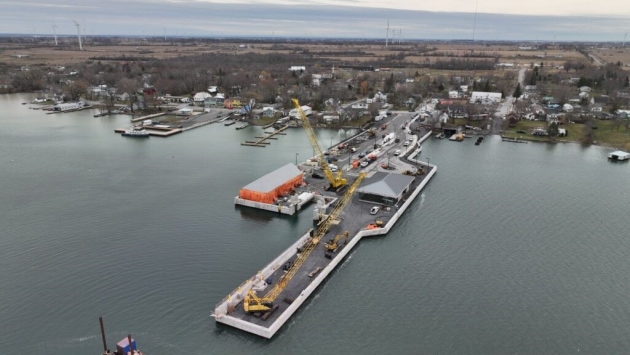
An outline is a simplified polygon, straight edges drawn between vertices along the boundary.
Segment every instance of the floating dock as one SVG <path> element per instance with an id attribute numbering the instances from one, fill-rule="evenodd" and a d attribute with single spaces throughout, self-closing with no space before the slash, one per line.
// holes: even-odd
<path id="1" fill-rule="evenodd" d="M 266 136 L 260 137 L 254 137 L 260 139 L 257 141 L 246 141 L 240 145 L 247 146 L 260 147 L 264 147 L 272 143 L 265 141 L 270 140 L 278 140 L 276 139 L 278 138 L 273 136 L 280 135 L 285 135 L 287 134 L 282 132 L 287 129 L 289 125 L 285 125 L 273 132 L 263 132 L 267 135 Z"/>
<path id="2" fill-rule="evenodd" d="M 406 160 L 408 165 L 421 164 L 423 168 L 416 175 L 407 175 L 389 172 L 373 171 L 364 180 L 336 220 L 310 253 L 305 252 L 305 259 L 301 259 L 300 253 L 308 244 L 312 245 L 311 238 L 316 232 L 312 229 L 308 231 L 289 247 L 257 273 L 240 285 L 216 305 L 212 315 L 218 323 L 222 323 L 265 338 L 272 338 L 336 267 L 351 251 L 362 238 L 387 234 L 436 173 L 438 167 L 414 159 L 420 152 L 412 146 L 418 144 L 431 136 L 430 132 L 406 149 L 405 154 L 410 153 Z M 264 294 L 274 287 L 290 266 L 298 260 L 301 265 L 294 275 L 273 301 L 272 311 L 263 314 L 247 313 L 244 309 L 243 300 L 250 290 Z M 345 191 L 341 191 L 339 195 L 333 192 L 317 192 L 326 202 L 317 204 L 314 209 L 313 218 L 322 222 L 330 209 L 335 205 L 336 199 L 342 196 Z M 325 242 L 347 231 L 349 235 L 347 241 L 333 252 L 324 247 Z M 306 187 L 322 184 L 320 180 L 304 177 Z M 385 202 L 374 215 L 371 210 L 375 203 L 375 198 Z M 349 185 L 359 176 L 354 172 L 345 173 Z M 254 191 L 271 191 L 278 183 L 273 184 Z M 279 181 L 286 181 L 292 174 L 278 174 Z M 260 181 L 268 182 L 272 179 L 265 175 Z M 283 212 L 272 204 L 277 212 Z"/>
<path id="3" fill-rule="evenodd" d="M 151 136 L 168 137 L 182 132 L 183 130 L 179 128 L 164 127 L 150 126 L 142 126 Z M 114 130 L 115 133 L 124 133 L 126 129 L 122 128 L 119 128 Z"/>

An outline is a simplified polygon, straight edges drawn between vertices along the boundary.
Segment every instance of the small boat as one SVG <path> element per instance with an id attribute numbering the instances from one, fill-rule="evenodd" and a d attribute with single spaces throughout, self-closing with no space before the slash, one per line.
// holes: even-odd
<path id="1" fill-rule="evenodd" d="M 103 321 L 103 317 L 99 317 L 100 326 L 103 345 L 103 351 L 102 355 L 125 355 L 129 354 L 138 355 L 144 355 L 143 352 L 137 349 L 135 338 L 134 340 L 130 333 L 116 344 L 116 350 L 113 352 L 111 352 L 107 345 Z"/>
<path id="2" fill-rule="evenodd" d="M 475 143 L 475 145 L 480 145 L 484 138 L 482 137 L 478 137 Z"/>
<path id="3" fill-rule="evenodd" d="M 236 121 L 227 121 L 229 122 L 225 122 L 224 125 L 224 126 L 228 126 L 232 125 L 236 123 Z"/>
<path id="4" fill-rule="evenodd" d="M 139 138 L 148 138 L 149 136 L 149 132 L 148 132 L 144 129 L 141 127 L 135 127 L 135 126 L 125 130 L 121 135 L 124 136 Z"/>
<path id="5" fill-rule="evenodd" d="M 464 140 L 464 135 L 461 133 L 457 133 L 459 134 L 454 134 L 448 139 L 451 141 L 456 141 L 460 142 Z"/>

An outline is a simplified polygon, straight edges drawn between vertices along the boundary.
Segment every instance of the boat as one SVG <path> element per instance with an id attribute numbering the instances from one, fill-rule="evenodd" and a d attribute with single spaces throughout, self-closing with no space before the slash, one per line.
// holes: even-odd
<path id="1" fill-rule="evenodd" d="M 443 133 L 439 133 L 435 135 L 435 138 L 439 139 L 443 139 L 445 138 L 445 134 Z"/>
<path id="2" fill-rule="evenodd" d="M 121 135 L 124 136 L 139 138 L 147 138 L 151 135 L 144 128 L 140 127 L 135 127 L 135 126 L 125 130 Z"/>
<path id="3" fill-rule="evenodd" d="M 460 142 L 464 140 L 464 135 L 461 133 L 457 133 L 459 134 L 454 134 L 448 139 L 451 141 L 456 141 Z"/>
<path id="4" fill-rule="evenodd" d="M 103 351 L 102 355 L 125 355 L 129 354 L 138 355 L 144 355 L 144 353 L 138 350 L 135 339 L 132 338 L 131 333 L 121 340 L 116 344 L 116 350 L 113 352 L 111 352 L 107 345 L 103 321 L 103 317 L 99 317 L 100 326 L 101 334 L 103 345 Z"/>
<path id="5" fill-rule="evenodd" d="M 615 152 L 611 152 L 608 156 L 608 159 L 612 161 L 622 161 L 629 160 L 630 158 L 630 153 L 622 151 L 613 151 Z"/>
<path id="6" fill-rule="evenodd" d="M 225 122 L 224 125 L 224 126 L 228 126 L 232 125 L 236 123 L 236 121 L 227 121 L 229 122 Z"/>
<path id="7" fill-rule="evenodd" d="M 475 145 L 480 145 L 482 142 L 484 138 L 482 137 L 478 137 L 475 143 Z"/>

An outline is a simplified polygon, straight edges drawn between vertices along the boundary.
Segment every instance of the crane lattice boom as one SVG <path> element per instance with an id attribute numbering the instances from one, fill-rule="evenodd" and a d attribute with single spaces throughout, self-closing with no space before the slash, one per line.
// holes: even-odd
<path id="1" fill-rule="evenodd" d="M 321 223 L 313 237 L 306 243 L 302 250 L 298 255 L 297 258 L 287 271 L 278 281 L 272 289 L 265 295 L 262 298 L 258 297 L 254 291 L 250 289 L 244 300 L 245 311 L 267 311 L 271 309 L 270 305 L 286 287 L 309 256 L 321 239 L 328 231 L 333 222 L 338 218 L 345 207 L 351 199 L 355 191 L 358 187 L 365 176 L 365 173 L 361 173 L 355 181 L 338 201 L 326 219 Z"/>
<path id="2" fill-rule="evenodd" d="M 292 102 L 297 110 L 299 118 L 302 121 L 303 127 L 312 146 L 317 156 L 318 161 L 323 171 L 325 176 L 330 183 L 333 189 L 337 189 L 346 185 L 347 183 L 346 179 L 342 177 L 342 173 L 340 169 L 336 175 L 332 172 L 319 145 L 317 138 L 307 116 L 301 108 L 299 101 L 296 99 L 292 99 Z"/>

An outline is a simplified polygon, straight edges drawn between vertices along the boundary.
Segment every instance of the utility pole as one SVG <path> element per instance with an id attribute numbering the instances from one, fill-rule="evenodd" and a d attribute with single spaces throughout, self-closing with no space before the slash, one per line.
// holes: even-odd
<path id="1" fill-rule="evenodd" d="M 386 48 L 388 47 L 389 33 L 390 28 L 389 25 L 389 20 L 387 20 L 386 37 Z"/>

